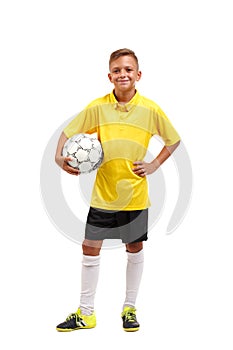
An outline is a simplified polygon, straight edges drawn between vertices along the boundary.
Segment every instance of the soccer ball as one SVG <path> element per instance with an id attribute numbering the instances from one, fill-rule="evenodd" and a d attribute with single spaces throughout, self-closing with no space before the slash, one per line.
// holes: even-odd
<path id="1" fill-rule="evenodd" d="M 99 167 L 103 160 L 103 150 L 101 144 L 97 138 L 91 135 L 82 133 L 75 135 L 67 140 L 64 145 L 62 153 L 63 156 L 72 158 L 72 161 L 67 162 L 74 168 L 79 169 L 80 173 L 89 173 L 93 171 Z"/>

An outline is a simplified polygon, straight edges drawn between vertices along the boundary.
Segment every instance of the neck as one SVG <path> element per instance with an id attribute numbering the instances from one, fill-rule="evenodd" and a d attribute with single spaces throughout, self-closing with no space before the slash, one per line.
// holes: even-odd
<path id="1" fill-rule="evenodd" d="M 134 96 L 136 92 L 136 90 L 134 89 L 132 90 L 127 92 L 115 91 L 114 89 L 114 94 L 117 100 L 120 104 L 125 104 L 129 102 Z"/>

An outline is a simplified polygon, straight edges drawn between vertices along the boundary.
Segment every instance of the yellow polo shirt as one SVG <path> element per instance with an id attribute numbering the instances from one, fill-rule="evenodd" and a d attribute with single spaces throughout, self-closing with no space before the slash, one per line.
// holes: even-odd
<path id="1" fill-rule="evenodd" d="M 180 137 L 165 114 L 156 103 L 142 96 L 137 92 L 129 103 L 123 105 L 119 104 L 113 92 L 105 96 L 97 99 L 92 102 L 80 113 L 74 118 L 64 130 L 65 135 L 69 138 L 78 133 L 96 133 L 102 145 L 104 153 L 104 160 L 97 172 L 91 200 L 91 206 L 93 207 L 111 210 L 139 210 L 148 208 L 150 204 L 148 193 L 148 186 L 146 177 L 141 177 L 135 174 L 132 170 L 134 161 L 143 160 L 146 154 L 150 138 L 154 135 L 160 136 L 166 146 L 172 145 L 179 141 Z"/>

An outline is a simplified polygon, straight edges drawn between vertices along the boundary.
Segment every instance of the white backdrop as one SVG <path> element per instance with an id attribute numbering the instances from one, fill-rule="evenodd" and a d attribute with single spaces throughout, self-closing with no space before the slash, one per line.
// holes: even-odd
<path id="1" fill-rule="evenodd" d="M 19 347 L 26 349 L 60 349 L 78 347 L 113 349 L 132 347 L 139 350 L 149 339 L 154 349 L 232 349 L 233 286 L 232 281 L 232 199 L 231 138 L 233 62 L 232 45 L 232 19 L 230 1 L 187 0 L 139 1 L 97 1 L 9 0 L 0 2 L 1 63 L 0 86 L 1 105 L 1 200 L 2 204 L 0 257 L 1 269 L 1 348 L 8 349 Z M 61 334 L 55 331 L 56 325 L 77 308 L 79 299 L 81 247 L 61 235 L 50 221 L 44 209 L 40 193 L 40 167 L 44 149 L 55 130 L 66 120 L 78 112 L 93 99 L 109 92 L 112 88 L 107 78 L 109 54 L 114 50 L 128 46 L 136 52 L 143 75 L 138 87 L 140 93 L 156 101 L 170 118 L 180 134 L 189 153 L 193 168 L 194 184 L 192 202 L 184 221 L 171 236 L 164 235 L 176 193 L 172 188 L 173 165 L 168 161 L 164 168 L 168 184 L 167 200 L 162 217 L 150 233 L 150 239 L 145 245 L 145 269 L 137 305 L 141 331 L 134 334 L 124 333 L 121 328 L 120 312 L 124 296 L 126 255 L 123 248 L 103 250 L 99 285 L 96 297 L 97 329 Z"/>

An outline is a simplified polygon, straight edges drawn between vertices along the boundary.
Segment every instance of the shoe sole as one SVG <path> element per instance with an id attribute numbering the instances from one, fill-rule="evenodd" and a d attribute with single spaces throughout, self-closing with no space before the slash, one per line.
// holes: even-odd
<path id="1" fill-rule="evenodd" d="M 92 327 L 79 327 L 72 329 L 67 329 L 57 328 L 55 329 L 59 332 L 69 332 L 82 329 L 91 329 L 96 327 L 94 326 Z"/>
<path id="2" fill-rule="evenodd" d="M 139 330 L 141 328 L 139 327 L 135 328 L 123 328 L 124 331 L 129 332 L 134 332 Z"/>

